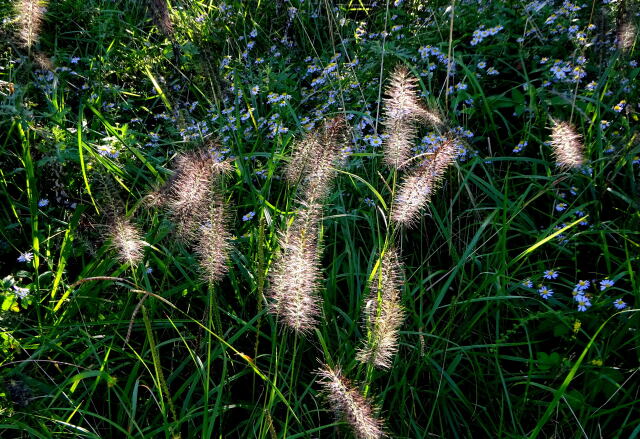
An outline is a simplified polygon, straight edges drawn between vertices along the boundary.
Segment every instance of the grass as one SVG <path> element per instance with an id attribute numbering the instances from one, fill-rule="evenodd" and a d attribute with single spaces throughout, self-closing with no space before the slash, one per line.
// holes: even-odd
<path id="1" fill-rule="evenodd" d="M 637 7 L 630 1 L 568 5 L 561 2 L 358 2 L 173 1 L 166 4 L 174 33 L 163 33 L 152 18 L 151 3 L 65 0 L 48 3 L 36 44 L 26 48 L 16 37 L 21 0 L 0 6 L 0 223 L 0 437 L 259 438 L 352 437 L 354 420 L 336 414 L 318 380 L 321 366 L 339 367 L 392 438 L 467 437 L 637 437 L 640 432 L 638 386 L 639 235 L 637 35 L 629 48 L 616 45 L 616 23 L 638 23 Z M 272 276 L 287 228 L 301 216 L 302 187 L 284 179 L 292 153 L 308 132 L 340 114 L 349 125 L 347 162 L 338 168 L 319 220 L 321 323 L 306 333 L 291 332 L 271 309 Z M 465 150 L 445 173 L 441 184 L 413 228 L 398 228 L 390 221 L 395 198 L 406 174 L 384 166 L 385 96 L 391 73 L 401 63 L 417 78 L 423 104 L 440 113 Z M 176 225 L 152 195 L 171 179 L 180 154 L 209 145 L 216 138 L 233 167 L 217 189 L 228 209 L 232 243 L 225 276 L 215 284 L 205 282 L 193 245 L 177 238 Z M 391 368 L 382 370 L 355 360 L 358 349 L 375 336 L 362 319 L 383 252 L 392 244 L 399 250 L 404 269 L 401 303 L 405 315 Z M 558 168 L 549 142 L 553 120 L 570 121 L 581 136 L 586 164 L 575 170 Z M 138 265 L 121 262 L 107 228 L 115 216 L 128 218 L 146 245 Z M 416 154 L 427 151 L 439 133 L 422 126 L 415 141 Z M 571 291 L 587 279 L 588 310 L 580 311 Z M 474 33 L 493 28 L 492 34 L 473 44 Z M 543 285 L 555 292 L 545 300 L 538 291 Z M 545 279 L 545 270 L 557 270 L 558 277 Z"/>

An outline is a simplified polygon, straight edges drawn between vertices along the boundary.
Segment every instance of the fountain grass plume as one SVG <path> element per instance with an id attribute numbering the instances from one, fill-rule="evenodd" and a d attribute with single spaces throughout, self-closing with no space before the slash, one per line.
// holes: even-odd
<path id="1" fill-rule="evenodd" d="M 344 160 L 343 150 L 347 141 L 346 135 L 347 129 L 347 124 L 342 116 L 338 116 L 323 122 L 318 128 L 308 133 L 301 141 L 295 143 L 292 155 L 285 172 L 286 179 L 289 183 L 298 185 L 298 191 L 303 201 L 308 204 L 313 205 L 325 198 L 331 189 L 331 184 L 336 174 L 336 168 L 340 166 Z"/>
<path id="2" fill-rule="evenodd" d="M 386 137 L 383 145 L 385 162 L 390 168 L 398 169 L 405 165 L 411 154 L 411 149 L 417 133 L 418 124 L 427 123 L 439 129 L 443 124 L 442 119 L 437 112 L 426 108 L 421 101 L 417 89 L 417 80 L 405 65 L 399 65 L 392 73 L 384 101 L 384 123 Z"/>
<path id="3" fill-rule="evenodd" d="M 231 234 L 229 231 L 229 215 L 227 211 L 226 204 L 220 195 L 214 192 L 206 219 L 200 224 L 195 249 L 202 270 L 202 274 L 205 280 L 211 284 L 217 283 L 226 273 L 228 268 L 226 263 L 231 245 Z"/>
<path id="4" fill-rule="evenodd" d="M 149 0 L 149 4 L 154 23 L 161 31 L 165 36 L 169 37 L 173 36 L 174 30 L 173 25 L 171 21 L 168 7 L 167 0 Z"/>
<path id="5" fill-rule="evenodd" d="M 409 227 L 417 221 L 422 210 L 430 200 L 436 189 L 438 189 L 446 171 L 455 160 L 459 152 L 459 148 L 454 137 L 448 135 L 440 143 L 434 152 L 426 154 L 422 157 L 420 162 L 405 176 L 393 201 L 391 216 L 392 221 L 400 225 Z"/>
<path id="6" fill-rule="evenodd" d="M 560 121 L 553 121 L 553 124 L 550 143 L 553 149 L 557 166 L 561 168 L 579 168 L 584 162 L 583 151 L 583 147 L 580 134 L 577 133 L 574 126 L 566 122 Z"/>
<path id="7" fill-rule="evenodd" d="M 180 154 L 175 160 L 175 173 L 167 183 L 154 198 L 160 198 L 162 204 L 166 206 L 175 225 L 177 234 L 182 240 L 189 241 L 197 239 L 200 233 L 199 226 L 209 220 L 209 208 L 214 197 L 215 185 L 219 179 L 231 170 L 231 165 L 229 161 L 222 158 L 217 145 L 211 148 L 204 148 Z"/>
<path id="8" fill-rule="evenodd" d="M 29 49 L 38 41 L 42 25 L 44 14 L 46 10 L 46 3 L 41 0 L 19 0 L 16 5 L 16 7 L 18 14 L 18 38 L 22 47 Z"/>
<path id="9" fill-rule="evenodd" d="M 393 357 L 398 349 L 398 339 L 399 329 L 404 319 L 404 315 L 400 302 L 403 281 L 402 272 L 402 266 L 397 251 L 390 247 L 382 255 L 378 269 L 370 283 L 370 293 L 364 308 L 364 324 L 365 330 L 368 335 L 363 347 L 358 350 L 356 358 L 360 362 L 372 364 L 378 368 L 387 369 L 391 367 Z"/>
<path id="10" fill-rule="evenodd" d="M 383 431 L 383 422 L 375 416 L 374 409 L 371 403 L 354 387 L 349 382 L 343 375 L 339 367 L 333 368 L 326 365 L 317 372 L 321 379 L 319 382 L 323 388 L 323 392 L 326 396 L 330 406 L 339 418 L 343 418 L 350 426 L 355 436 L 359 439 L 378 439 L 386 436 Z"/>
<path id="11" fill-rule="evenodd" d="M 143 250 L 147 243 L 142 240 L 142 236 L 139 230 L 128 218 L 119 215 L 112 218 L 111 222 L 108 226 L 108 236 L 110 239 L 112 248 L 118 255 L 119 260 L 123 263 L 128 263 L 133 267 L 140 263 L 143 257 Z"/>
<path id="12" fill-rule="evenodd" d="M 322 301 L 320 294 L 321 280 L 318 241 L 318 224 L 322 206 L 316 205 L 307 205 L 302 208 L 294 219 L 292 223 L 280 237 L 280 251 L 275 260 L 271 276 L 271 287 L 269 295 L 271 299 L 270 312 L 278 316 L 281 321 L 289 328 L 298 333 L 305 333 L 317 327 Z"/>

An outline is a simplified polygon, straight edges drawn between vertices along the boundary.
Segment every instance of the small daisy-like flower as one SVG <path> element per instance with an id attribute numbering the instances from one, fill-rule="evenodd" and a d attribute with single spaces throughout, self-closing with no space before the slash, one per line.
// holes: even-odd
<path id="1" fill-rule="evenodd" d="M 576 285 L 576 290 L 581 291 L 583 291 L 589 288 L 590 286 L 590 281 L 586 280 L 580 280 Z"/>
<path id="2" fill-rule="evenodd" d="M 625 100 L 621 100 L 620 102 L 613 107 L 613 110 L 618 113 L 619 113 L 624 109 L 626 105 L 626 101 Z"/>
<path id="3" fill-rule="evenodd" d="M 602 291 L 609 287 L 613 286 L 615 282 L 609 279 L 605 279 L 601 281 L 600 282 L 600 290 Z"/>
<path id="4" fill-rule="evenodd" d="M 523 286 L 529 288 L 533 288 L 533 282 L 529 279 L 527 279 L 522 282 L 522 284 Z"/>
<path id="5" fill-rule="evenodd" d="M 578 308 L 577 306 L 578 311 L 583 312 L 585 312 L 591 305 L 590 300 L 583 296 L 581 296 L 581 299 L 577 301 L 578 303 Z"/>
<path id="6" fill-rule="evenodd" d="M 552 290 L 545 286 L 542 286 L 538 291 L 541 297 L 546 300 L 547 299 L 553 295 L 554 293 Z"/>
<path id="7" fill-rule="evenodd" d="M 559 203 L 555 206 L 555 210 L 558 211 L 564 211 L 567 207 L 567 203 Z"/>
<path id="8" fill-rule="evenodd" d="M 522 151 L 528 144 L 528 142 L 526 141 L 520 141 L 513 150 L 514 153 L 518 153 Z"/>
<path id="9" fill-rule="evenodd" d="M 485 61 L 481 61 L 477 63 L 477 67 L 480 69 L 482 69 L 486 68 L 486 64 L 487 65 Z"/>
<path id="10" fill-rule="evenodd" d="M 70 60 L 71 63 L 73 64 L 77 64 L 79 62 L 80 58 L 78 57 L 72 57 Z"/>
<path id="11" fill-rule="evenodd" d="M 20 254 L 20 255 L 17 259 L 18 262 L 22 262 L 26 263 L 27 262 L 31 262 L 33 258 L 33 253 L 31 252 L 27 252 Z"/>
<path id="12" fill-rule="evenodd" d="M 556 279 L 558 276 L 558 272 L 554 270 L 545 270 L 543 274 L 543 277 L 546 279 Z"/>
<path id="13" fill-rule="evenodd" d="M 255 213 L 254 211 L 250 211 L 242 217 L 242 220 L 246 222 L 247 221 L 251 220 L 255 215 Z"/>
<path id="14" fill-rule="evenodd" d="M 47 199 L 41 199 L 40 201 L 39 199 L 38 206 L 41 207 L 45 207 L 49 204 L 49 200 Z"/>
<path id="15" fill-rule="evenodd" d="M 626 308 L 627 306 L 627 304 L 620 298 L 613 302 L 613 306 L 618 310 L 621 310 Z"/>
<path id="16" fill-rule="evenodd" d="M 259 93 L 260 89 L 261 88 L 257 85 L 251 88 L 250 93 L 255 96 L 256 95 Z"/>

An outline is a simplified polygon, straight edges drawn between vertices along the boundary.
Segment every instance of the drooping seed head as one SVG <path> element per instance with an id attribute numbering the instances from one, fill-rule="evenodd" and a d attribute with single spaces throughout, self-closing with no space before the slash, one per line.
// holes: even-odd
<path id="1" fill-rule="evenodd" d="M 347 126 L 343 117 L 339 116 L 325 121 L 322 125 L 307 134 L 305 138 L 295 144 L 293 153 L 285 174 L 288 181 L 292 184 L 298 184 L 303 201 L 308 204 L 315 204 L 323 199 L 328 193 L 336 173 L 336 169 L 341 165 L 344 158 L 342 151 L 346 143 L 346 134 Z"/>
<path id="2" fill-rule="evenodd" d="M 386 250 L 382 257 L 377 271 L 370 283 L 370 294 L 365 304 L 364 311 L 364 320 L 367 337 L 364 346 L 359 349 L 356 357 L 358 361 L 372 364 L 380 368 L 390 368 L 394 356 L 398 349 L 398 343 L 399 329 L 404 319 L 404 315 L 400 302 L 402 286 L 402 266 L 397 251 L 392 248 Z"/>
<path id="3" fill-rule="evenodd" d="M 423 160 L 413 169 L 409 172 L 402 182 L 393 202 L 391 218 L 395 223 L 404 226 L 410 226 L 416 222 L 422 210 L 427 204 L 440 184 L 448 167 L 453 164 L 459 153 L 459 148 L 454 138 L 450 136 L 445 138 L 434 152 L 427 154 Z"/>
<path id="4" fill-rule="evenodd" d="M 417 80 L 404 65 L 399 65 L 392 74 L 389 85 L 386 90 L 387 96 L 384 100 L 384 124 L 386 136 L 384 147 L 385 164 L 393 168 L 401 168 L 410 159 L 411 149 L 417 133 L 417 124 L 426 123 L 438 128 L 442 126 L 443 122 L 437 111 L 427 109 L 420 100 L 417 89 Z"/>
<path id="5" fill-rule="evenodd" d="M 373 407 L 369 401 L 354 387 L 349 382 L 342 374 L 340 368 L 333 369 L 326 364 L 317 374 L 322 378 L 319 382 L 322 387 L 330 406 L 339 418 L 344 418 L 351 428 L 355 436 L 359 439 L 378 439 L 386 436 L 383 431 L 383 422 L 375 416 Z"/>
<path id="6" fill-rule="evenodd" d="M 579 167 L 584 163 L 583 150 L 583 146 L 581 140 L 581 136 L 578 134 L 573 126 L 566 122 L 559 122 L 555 121 L 552 130 L 550 142 L 556 159 L 557 166 L 561 168 L 575 168 Z"/>
<path id="7" fill-rule="evenodd" d="M 198 237 L 200 225 L 208 220 L 209 208 L 216 189 L 213 185 L 218 182 L 219 178 L 231 170 L 230 162 L 222 159 L 216 146 L 210 149 L 202 149 L 183 153 L 176 158 L 174 175 L 159 193 L 169 211 L 176 226 L 178 237 L 188 241 Z"/>

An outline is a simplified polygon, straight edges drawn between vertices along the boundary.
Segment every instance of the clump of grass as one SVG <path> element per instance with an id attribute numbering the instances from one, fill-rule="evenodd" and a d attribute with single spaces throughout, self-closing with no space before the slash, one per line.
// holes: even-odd
<path id="1" fill-rule="evenodd" d="M 354 387 L 349 382 L 342 374 L 340 368 L 331 368 L 326 364 L 318 373 L 322 380 L 320 382 L 323 388 L 331 408 L 339 418 L 344 418 L 351 428 L 355 436 L 360 439 L 376 439 L 385 437 L 383 429 L 383 422 L 375 416 L 374 409 L 371 403 Z"/>
<path id="2" fill-rule="evenodd" d="M 358 361 L 372 364 L 380 368 L 386 369 L 390 368 L 398 347 L 399 329 L 404 319 L 404 314 L 400 302 L 401 293 L 403 284 L 402 275 L 402 266 L 396 249 L 390 248 L 385 251 L 380 260 L 378 271 L 370 282 L 370 293 L 365 305 L 364 314 L 364 325 L 369 335 L 363 346 L 358 351 L 356 357 Z"/>

